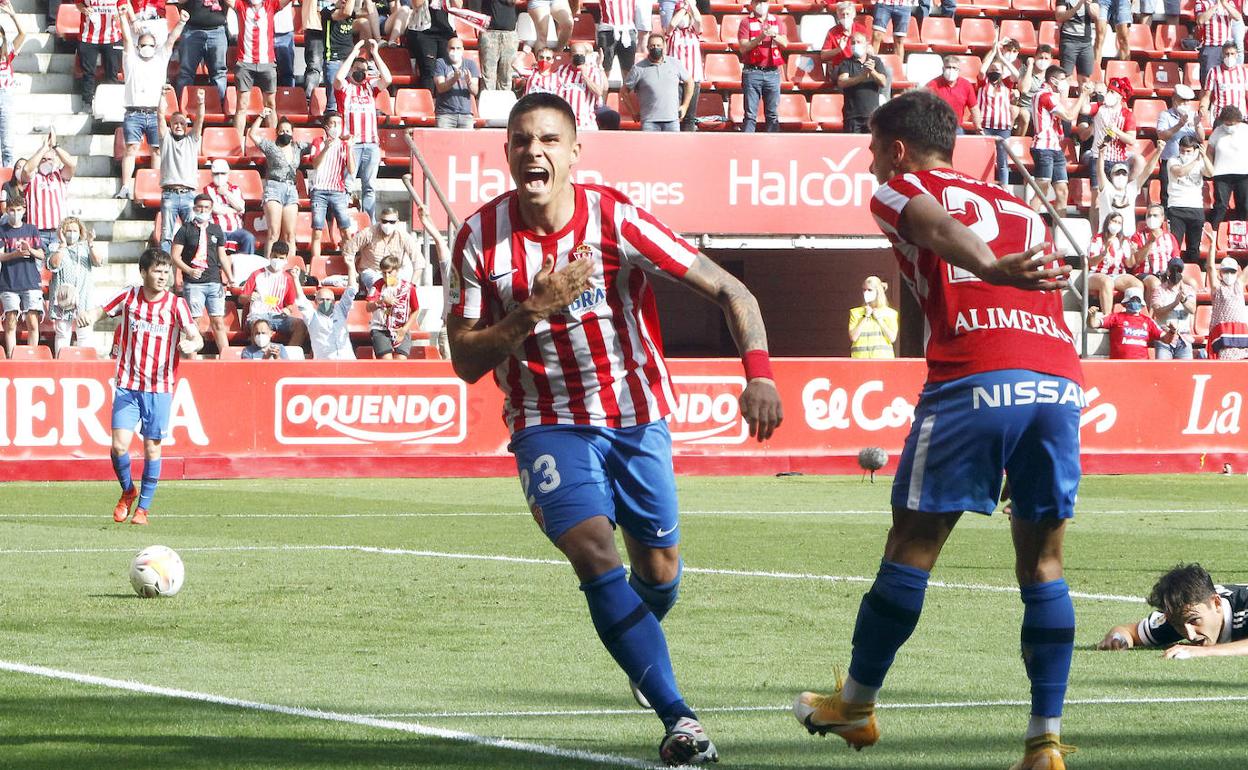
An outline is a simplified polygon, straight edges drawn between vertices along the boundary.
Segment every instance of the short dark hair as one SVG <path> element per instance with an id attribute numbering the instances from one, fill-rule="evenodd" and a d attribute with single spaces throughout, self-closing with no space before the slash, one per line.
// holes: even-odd
<path id="1" fill-rule="evenodd" d="M 1202 146 L 1200 140 L 1195 135 L 1189 134 L 1182 137 L 1179 141 L 1179 146 L 1181 149 L 1185 149 Z"/>
<path id="2" fill-rule="evenodd" d="M 871 115 L 869 123 L 871 132 L 874 136 L 888 141 L 901 140 L 910 152 L 925 155 L 932 155 L 951 161 L 959 122 L 951 107 L 932 91 L 925 89 L 916 89 L 897 96 L 882 105 Z"/>
<path id="3" fill-rule="evenodd" d="M 342 116 L 338 112 L 334 111 L 327 111 L 322 115 L 321 124 L 322 127 L 326 126 L 332 118 L 338 118 L 341 120 Z"/>
<path id="4" fill-rule="evenodd" d="M 1181 621 L 1184 610 L 1194 605 L 1207 602 L 1217 593 L 1210 574 L 1198 562 L 1189 564 L 1180 564 L 1165 574 L 1158 580 L 1148 598 L 1148 603 L 1165 614 L 1170 622 Z"/>
<path id="5" fill-rule="evenodd" d="M 199 204 L 201 202 L 207 202 L 211 205 L 213 204 L 213 200 L 211 196 L 205 193 L 200 193 L 195 196 L 193 200 L 193 205 Z"/>
<path id="6" fill-rule="evenodd" d="M 1043 55 L 1041 54 L 1052 56 L 1053 52 L 1053 47 L 1049 44 L 1040 44 L 1037 48 L 1036 52 L 1036 56 Z"/>
<path id="7" fill-rule="evenodd" d="M 1236 43 L 1232 41 L 1228 41 L 1221 46 L 1221 50 L 1224 52 L 1229 50 L 1233 50 L 1237 51 L 1239 47 Z"/>
<path id="8" fill-rule="evenodd" d="M 1243 122 L 1244 119 L 1243 114 L 1239 108 L 1232 105 L 1226 105 L 1219 113 L 1214 124 L 1223 124 L 1228 122 L 1235 123 Z"/>
<path id="9" fill-rule="evenodd" d="M 272 329 L 272 324 L 266 316 L 261 316 L 251 320 L 249 325 L 250 329 L 253 334 L 258 326 L 262 323 Z"/>
<path id="10" fill-rule="evenodd" d="M 293 124 L 289 117 L 285 116 L 280 116 L 277 121 L 276 126 L 280 128 L 280 126 L 284 124 L 291 125 L 293 129 Z"/>
<path id="11" fill-rule="evenodd" d="M 401 260 L 396 256 L 391 254 L 382 258 L 379 264 L 379 267 L 382 272 L 397 271 L 401 265 Z"/>
<path id="12" fill-rule="evenodd" d="M 290 252 L 290 248 L 289 243 L 283 240 L 275 240 L 270 248 L 270 252 L 271 254 L 275 252 L 287 257 Z"/>
<path id="13" fill-rule="evenodd" d="M 575 138 L 576 132 L 576 116 L 568 102 L 560 96 L 549 93 L 540 92 L 527 94 L 516 102 L 510 112 L 507 125 L 509 135 L 514 122 L 526 114 L 542 109 L 554 110 L 563 116 L 571 129 Z"/>
<path id="14" fill-rule="evenodd" d="M 165 265 L 172 267 L 173 263 L 170 255 L 162 249 L 155 247 L 150 247 L 143 252 L 139 259 L 139 269 L 141 273 L 145 273 L 149 271 L 154 267 Z"/>
<path id="15" fill-rule="evenodd" d="M 1045 83 L 1054 77 L 1060 75 L 1064 77 L 1069 75 L 1060 65 L 1051 65 L 1045 72 Z"/>

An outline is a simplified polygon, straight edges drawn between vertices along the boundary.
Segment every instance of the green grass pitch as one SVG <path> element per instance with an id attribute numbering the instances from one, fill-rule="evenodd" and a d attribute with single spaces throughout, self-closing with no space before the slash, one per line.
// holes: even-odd
<path id="1" fill-rule="evenodd" d="M 0 484 L 0 768 L 579 768 L 655 763 L 662 726 L 633 705 L 625 680 L 596 639 L 575 579 L 527 515 L 514 479 L 185 481 L 161 484 L 149 528 L 111 523 L 115 484 Z M 786 710 L 799 690 L 828 688 L 847 663 L 856 606 L 876 568 L 887 526 L 888 484 L 833 477 L 680 479 L 685 572 L 680 602 L 664 623 L 681 687 L 731 768 L 1004 769 L 1020 756 L 1028 686 L 1017 650 L 1021 604 L 1012 586 L 1012 555 L 1006 519 L 966 515 L 939 563 L 919 628 L 891 672 L 882 699 L 880 744 L 857 754 L 836 738 L 809 737 Z M 1155 577 L 1179 561 L 1200 560 L 1220 582 L 1248 582 L 1248 483 L 1243 476 L 1088 477 L 1066 542 L 1067 576 L 1073 590 L 1098 597 L 1075 599 L 1079 627 L 1063 736 L 1080 750 L 1068 760 L 1072 770 L 1226 770 L 1246 766 L 1248 659 L 1164 661 L 1156 651 L 1098 653 L 1092 648 L 1112 624 L 1140 618 Z M 156 542 L 179 550 L 188 568 L 187 586 L 171 600 L 142 600 L 133 595 L 125 575 L 133 553 Z M 120 688 L 164 687 L 250 703 L 230 705 Z M 12 663 L 70 673 L 72 680 L 15 671 Z M 458 731 L 459 739 L 430 735 L 424 728 Z M 534 753 L 539 746 L 593 757 Z M 291 714 L 256 709 L 254 703 L 289 709 Z"/>

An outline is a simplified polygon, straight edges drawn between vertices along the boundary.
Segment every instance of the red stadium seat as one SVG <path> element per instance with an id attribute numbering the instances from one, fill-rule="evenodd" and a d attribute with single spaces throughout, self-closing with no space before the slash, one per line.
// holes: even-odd
<path id="1" fill-rule="evenodd" d="M 1055 15 L 1055 8 L 1052 0 L 1012 0 L 1012 9 L 1023 16 L 1031 18 L 1049 19 L 1053 19 Z"/>
<path id="2" fill-rule="evenodd" d="M 1031 155 L 1032 141 L 1032 137 L 1020 136 L 1012 136 L 1007 139 L 1007 145 L 1030 172 L 1034 167 L 1034 162 Z"/>
<path id="3" fill-rule="evenodd" d="M 9 360 L 14 361 L 50 361 L 54 360 L 50 347 L 41 345 L 35 346 L 23 345 L 19 345 L 14 348 Z"/>
<path id="4" fill-rule="evenodd" d="M 1203 345 L 1208 336 L 1211 323 L 1211 319 L 1212 305 L 1198 305 L 1194 316 L 1193 331 L 1199 344 Z"/>
<path id="5" fill-rule="evenodd" d="M 380 49 L 380 55 L 392 75 L 392 83 L 397 86 L 403 86 L 411 84 L 416 80 L 416 76 L 411 55 L 405 47 L 387 47 Z"/>
<path id="6" fill-rule="evenodd" d="M 441 360 L 442 358 L 437 348 L 432 345 L 414 345 L 410 348 L 409 359 L 418 360 Z M 416 339 L 416 335 L 413 335 L 413 339 Z"/>
<path id="7" fill-rule="evenodd" d="M 808 50 L 808 45 L 801 40 L 798 25 L 794 16 L 787 14 L 775 14 L 775 17 L 781 25 L 781 34 L 787 39 L 788 43 L 783 49 L 787 52 Z"/>
<path id="8" fill-rule="evenodd" d="M 810 106 L 805 96 L 801 94 L 789 93 L 781 95 L 778 111 L 778 115 L 781 128 L 785 130 L 812 131 L 819 125 L 810 118 Z"/>
<path id="9" fill-rule="evenodd" d="M 118 126 L 115 131 L 114 138 L 114 158 L 119 161 L 124 157 L 125 145 L 122 126 Z M 152 155 L 151 148 L 148 144 L 145 136 L 140 140 L 136 157 L 136 162 L 142 164 L 149 162 Z M 12 168 L 6 169 L 11 177 L 12 172 Z M 0 184 L 9 179 L 5 178 Z"/>
<path id="10" fill-rule="evenodd" d="M 61 348 L 56 357 L 58 360 L 81 361 L 92 361 L 99 360 L 99 355 L 94 348 L 75 346 L 66 346 Z"/>
<path id="11" fill-rule="evenodd" d="M 371 360 L 375 359 L 375 355 L 374 350 L 371 345 L 356 346 L 354 351 L 357 360 Z"/>
<path id="12" fill-rule="evenodd" d="M 905 80 L 905 72 L 901 57 L 894 54 L 878 56 L 892 75 L 892 86 L 894 93 L 914 87 L 918 84 Z M 963 76 L 973 79 L 968 73 L 972 66 L 976 67 L 974 73 L 978 74 L 979 60 L 972 57 L 965 57 L 963 61 Z"/>
<path id="13" fill-rule="evenodd" d="M 739 91 L 741 87 L 742 67 L 739 57 L 735 54 L 707 54 L 704 69 L 704 84 L 708 84 L 717 90 L 726 91 Z"/>
<path id="14" fill-rule="evenodd" d="M 958 40 L 958 32 L 953 18 L 928 16 L 921 24 L 921 39 L 932 51 L 943 54 L 964 52 L 965 48 Z"/>
<path id="15" fill-rule="evenodd" d="M 727 127 L 725 104 L 722 94 L 715 92 L 704 91 L 699 94 L 696 109 L 696 115 L 700 118 L 712 118 L 718 116 L 721 120 L 707 120 L 699 123 L 699 130 L 721 130 Z"/>
<path id="16" fill-rule="evenodd" d="M 982 55 L 992 48 L 997 36 L 997 31 L 993 20 L 981 18 L 969 18 L 961 20 L 959 34 L 960 45 L 977 55 Z"/>
<path id="17" fill-rule="evenodd" d="M 1019 44 L 1021 56 L 1033 56 L 1038 46 L 1038 38 L 1036 28 L 1030 21 L 1018 19 L 1002 19 L 1000 29 L 1001 37 L 1011 39 Z"/>
<path id="18" fill-rule="evenodd" d="M 159 182 L 159 172 L 149 169 L 137 169 L 135 173 L 134 186 L 134 199 L 143 206 L 149 208 L 156 208 L 160 206 L 161 194 L 161 188 Z"/>
<path id="19" fill-rule="evenodd" d="M 594 18 L 590 13 L 582 13 L 575 17 L 571 35 L 571 40 L 576 41 L 584 41 L 594 43 L 596 39 L 596 26 Z"/>
<path id="20" fill-rule="evenodd" d="M 1137 128 L 1137 135 L 1146 138 L 1156 138 L 1156 124 L 1159 115 L 1167 109 L 1166 101 L 1158 99 L 1135 99 L 1132 105 L 1133 112 Z"/>
<path id="21" fill-rule="evenodd" d="M 405 129 L 383 128 L 379 130 L 379 145 L 382 153 L 383 161 L 386 166 L 409 167 L 411 162 L 411 150 L 407 143 L 405 135 Z"/>
<path id="22" fill-rule="evenodd" d="M 180 103 L 181 111 L 192 117 L 198 113 L 199 104 L 194 92 L 198 90 L 202 91 L 205 109 L 205 119 L 207 123 L 223 123 L 228 115 L 216 89 L 210 86 L 184 86 Z M 232 86 L 227 89 L 226 102 L 230 102 L 234 90 Z"/>
<path id="23" fill-rule="evenodd" d="M 227 102 L 226 107 L 232 117 L 241 106 L 249 121 L 260 114 L 264 107 L 264 97 L 260 88 L 256 85 L 248 95 L 239 94 L 236 89 L 227 90 Z"/>
<path id="24" fill-rule="evenodd" d="M 138 169 L 135 178 L 135 199 L 145 207 L 156 208 L 160 206 L 161 194 L 158 173 L 150 169 Z M 231 170 L 228 181 L 238 186 L 249 207 L 257 207 L 262 199 L 263 185 L 260 175 L 256 170 Z M 211 172 L 207 169 L 200 169 L 198 173 L 198 183 L 197 190 L 201 190 L 211 182 Z"/>
<path id="25" fill-rule="evenodd" d="M 739 29 L 746 16 L 739 13 L 740 7 L 738 6 L 738 13 L 726 14 L 720 19 L 720 41 L 730 50 L 735 51 L 739 50 Z"/>
<path id="26" fill-rule="evenodd" d="M 394 109 L 395 114 L 405 126 L 432 126 L 436 124 L 434 100 L 430 91 L 426 89 L 412 88 L 398 90 L 395 98 Z"/>
<path id="27" fill-rule="evenodd" d="M 811 99 L 811 119 L 818 124 L 823 131 L 840 132 L 844 130 L 844 98 L 842 93 L 819 93 L 813 95 Z"/>
<path id="28" fill-rule="evenodd" d="M 1200 55 L 1197 49 L 1188 50 L 1182 47 L 1182 40 L 1190 36 L 1184 27 L 1177 25 L 1159 24 L 1155 26 L 1153 50 L 1165 55 L 1170 61 L 1196 61 Z"/>
<path id="29" fill-rule="evenodd" d="M 1113 78 L 1127 77 L 1139 97 L 1141 91 L 1146 91 L 1142 72 L 1138 62 L 1127 60 L 1111 60 L 1106 63 L 1104 73 L 1104 82 L 1108 83 Z"/>
<path id="30" fill-rule="evenodd" d="M 717 52 L 725 52 L 730 50 L 730 46 L 722 40 L 720 24 L 716 17 L 711 14 L 702 14 L 701 19 L 701 27 L 702 49 L 704 53 Z"/>
<path id="31" fill-rule="evenodd" d="M 824 64 L 818 60 L 817 52 L 813 51 L 807 53 L 795 53 L 788 56 L 786 71 L 786 80 L 792 82 L 794 88 L 803 91 L 831 90 L 832 86 L 827 80 Z M 803 65 L 808 66 L 809 70 L 803 69 Z"/>
<path id="32" fill-rule="evenodd" d="M 311 119 L 308 113 L 308 104 L 306 92 L 302 88 L 294 87 L 279 87 L 276 94 L 275 99 L 277 114 L 288 119 L 292 124 L 299 125 L 307 124 Z"/>
<path id="33" fill-rule="evenodd" d="M 65 3 L 58 8 L 56 20 L 56 36 L 64 40 L 75 41 L 79 39 L 81 24 L 81 13 L 76 5 Z"/>
<path id="34" fill-rule="evenodd" d="M 1161 97 L 1168 97 L 1172 95 L 1175 86 L 1181 82 L 1182 72 L 1178 63 L 1171 61 L 1148 61 L 1144 73 L 1144 82 L 1146 88 Z"/>
<path id="35" fill-rule="evenodd" d="M 474 49 L 478 48 L 478 36 L 477 29 L 473 26 L 455 16 L 450 16 L 450 20 L 456 36 L 463 42 L 465 48 Z"/>
<path id="36" fill-rule="evenodd" d="M 233 127 L 205 127 L 203 131 L 203 139 L 200 151 L 200 164 L 217 159 L 224 159 L 232 165 L 239 163 L 245 156 L 238 134 Z"/>
<path id="37" fill-rule="evenodd" d="M 1000 16 L 1008 14 L 1010 10 L 1010 0 L 970 0 L 966 2 L 957 3 L 956 13 L 960 16 L 973 15 Z"/>
<path id="38" fill-rule="evenodd" d="M 1058 26 L 1054 20 L 1050 19 L 1041 22 L 1039 27 L 1038 38 L 1038 43 L 1042 45 L 1048 45 L 1053 49 L 1054 61 L 1057 62 L 1058 42 Z"/>
<path id="39" fill-rule="evenodd" d="M 1128 42 L 1133 56 L 1141 56 L 1152 58 L 1160 54 L 1155 50 L 1153 30 L 1149 24 L 1130 24 L 1128 35 Z"/>

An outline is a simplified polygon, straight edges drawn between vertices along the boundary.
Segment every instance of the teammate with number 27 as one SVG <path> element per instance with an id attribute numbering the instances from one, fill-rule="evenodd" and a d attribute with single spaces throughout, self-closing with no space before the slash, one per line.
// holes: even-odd
<path id="1" fill-rule="evenodd" d="M 1066 520 L 1072 516 L 1079 479 L 1079 421 L 1083 402 L 1080 364 L 1063 318 L 1059 291 L 1066 285 L 1069 267 L 1051 267 L 1054 257 L 1044 251 L 1046 231 L 1040 216 L 1013 195 L 951 169 L 958 120 L 942 99 L 925 90 L 908 92 L 880 107 L 871 117 L 872 170 L 881 184 L 870 206 L 879 226 L 891 242 L 903 277 L 923 308 L 928 375 L 900 461 L 892 492 L 893 519 L 879 571 L 857 614 L 848 678 L 830 696 L 802 692 L 794 706 L 795 715 L 811 733 L 836 733 L 858 750 L 880 739 L 873 704 L 895 656 L 917 626 L 931 569 L 963 511 L 993 512 L 1004 473 L 1008 473 L 1015 503 L 1011 523 L 1023 609 L 1021 647 L 1031 687 L 1031 718 L 1026 732 L 1024 754 L 1013 770 L 1063 770 L 1068 749 L 1060 743 L 1060 721 L 1073 649 L 1074 612 L 1062 569 L 1062 543 Z"/>
<path id="2" fill-rule="evenodd" d="M 656 308 L 647 273 L 673 279 L 721 306 L 743 357 L 747 383 L 740 400 L 742 415 L 759 441 L 769 438 L 782 419 L 781 407 L 768 360 L 766 335 L 756 300 L 742 284 L 613 188 L 572 183 L 571 168 L 581 154 L 572 110 L 561 97 L 533 93 L 518 101 L 508 118 L 506 154 L 517 189 L 501 195 L 470 216 L 456 237 L 449 280 L 448 340 L 456 373 L 471 383 L 491 371 L 505 395 L 504 412 L 523 490 L 536 522 L 574 568 L 600 640 L 628 676 L 639 703 L 652 707 L 666 727 L 659 754 L 670 765 L 716 761 L 717 751 L 678 689 L 660 621 L 675 603 L 681 574 L 677 506 L 670 437 L 664 417 L 671 412 L 672 388 L 661 350 Z M 627 577 L 614 538 L 614 526 L 621 527 L 632 570 Z"/>

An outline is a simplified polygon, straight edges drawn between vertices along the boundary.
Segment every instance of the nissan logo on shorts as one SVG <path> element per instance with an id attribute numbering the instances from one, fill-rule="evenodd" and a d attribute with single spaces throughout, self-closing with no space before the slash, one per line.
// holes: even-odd
<path id="1" fill-rule="evenodd" d="M 463 443 L 467 433 L 467 389 L 464 382 L 456 378 L 422 377 L 388 379 L 366 378 L 295 377 L 280 379 L 275 386 L 275 436 L 284 445 L 437 444 Z"/>
<path id="2" fill-rule="evenodd" d="M 739 399 L 747 384 L 743 376 L 715 376 L 673 375 L 671 379 L 675 399 L 669 421 L 669 429 L 674 442 L 686 444 L 703 444 L 728 445 L 745 443 L 749 435 L 748 427 L 740 412 Z"/>

